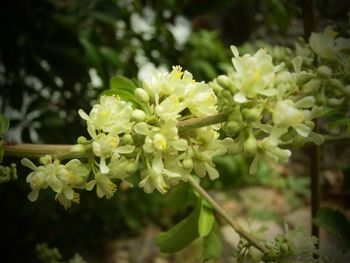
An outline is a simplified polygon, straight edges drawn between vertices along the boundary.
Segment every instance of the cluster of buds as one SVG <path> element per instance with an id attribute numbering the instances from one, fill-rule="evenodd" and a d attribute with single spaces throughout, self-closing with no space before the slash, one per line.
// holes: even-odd
<path id="1" fill-rule="evenodd" d="M 234 56 L 232 62 L 234 67 L 228 75 L 221 75 L 209 84 L 218 94 L 221 110 L 228 115 L 228 121 L 222 125 L 227 136 L 234 138 L 237 152 L 245 155 L 254 157 L 250 169 L 250 173 L 256 173 L 258 162 L 261 160 L 271 165 L 288 160 L 291 153 L 289 149 L 284 149 L 283 145 L 303 142 L 310 140 L 320 145 L 324 140 L 321 136 L 312 132 L 314 126 L 313 119 L 319 116 L 322 107 L 317 106 L 315 96 L 301 94 L 301 88 L 298 84 L 298 74 L 303 60 L 299 56 L 293 60 L 295 72 L 291 72 L 285 69 L 284 64 L 274 65 L 272 58 L 265 49 L 261 49 L 253 55 L 247 54 L 241 57 L 236 47 L 231 47 Z"/>

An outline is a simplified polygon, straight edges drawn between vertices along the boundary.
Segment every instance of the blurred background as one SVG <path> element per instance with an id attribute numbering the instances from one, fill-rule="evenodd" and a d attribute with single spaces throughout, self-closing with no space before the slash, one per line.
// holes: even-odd
<path id="1" fill-rule="evenodd" d="M 2 1 L 0 11 L 0 111 L 10 118 L 10 129 L 6 135 L 8 141 L 18 143 L 58 143 L 74 144 L 78 136 L 87 134 L 84 124 L 76 112 L 80 108 L 88 112 L 100 93 L 109 87 L 109 79 L 116 75 L 142 79 L 148 78 L 154 69 L 168 71 L 174 65 L 180 65 L 191 72 L 196 80 L 209 81 L 230 67 L 230 45 L 253 44 L 260 40 L 272 45 L 293 46 L 297 38 L 303 35 L 302 12 L 299 1 L 281 0 L 249 1 L 233 0 L 212 1 L 206 0 L 155 0 L 151 1 L 113 0 L 15 0 Z M 148 238 L 154 229 L 167 228 L 183 216 L 186 211 L 178 212 L 179 208 L 190 206 L 191 198 L 180 200 L 163 199 L 158 194 L 148 195 L 137 189 L 121 189 L 111 200 L 97 199 L 94 193 L 82 193 L 81 204 L 66 211 L 53 200 L 53 193 L 43 192 L 36 203 L 30 203 L 26 197 L 29 190 L 24 179 L 27 172 L 18 167 L 20 180 L 0 185 L 1 227 L 1 254 L 15 262 L 37 262 L 35 247 L 37 243 L 46 242 L 51 246 L 58 246 L 66 259 L 77 252 L 90 262 L 125 262 L 111 260 L 110 245 L 120 248 L 129 247 L 131 242 L 118 242 L 124 240 Z M 255 177 L 246 178 L 247 165 L 243 157 L 232 159 L 218 158 L 217 164 L 222 174 L 222 182 L 206 183 L 214 194 L 236 213 L 240 211 L 262 220 L 278 219 L 280 215 L 308 205 L 309 200 L 307 171 L 295 165 L 289 169 L 280 166 L 276 171 L 263 166 Z M 321 29 L 330 22 L 334 24 L 348 21 L 349 1 L 319 0 L 315 2 L 317 27 Z M 251 207 L 255 201 L 249 200 L 241 194 L 242 189 L 265 196 L 273 195 L 279 207 L 284 205 L 277 202 L 285 202 L 290 207 L 289 211 Z M 233 194 L 241 201 L 234 201 L 219 194 L 224 190 Z M 129 262 L 154 262 L 139 256 Z M 162 262 L 184 262 L 175 257 Z M 299 160 L 303 164 L 303 152 Z M 186 193 L 189 189 L 179 189 Z M 302 176 L 288 176 L 297 174 Z"/>

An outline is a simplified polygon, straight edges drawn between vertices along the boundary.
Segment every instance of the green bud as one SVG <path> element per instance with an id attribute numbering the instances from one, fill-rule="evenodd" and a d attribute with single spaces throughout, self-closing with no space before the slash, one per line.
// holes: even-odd
<path id="1" fill-rule="evenodd" d="M 80 144 L 75 144 L 77 145 L 73 145 L 70 149 L 70 152 L 75 153 L 84 153 L 85 151 L 86 150 L 84 145 Z"/>
<path id="2" fill-rule="evenodd" d="M 232 81 L 228 76 L 224 75 L 219 75 L 221 76 L 218 76 L 216 80 L 219 85 L 224 88 L 229 90 L 233 93 L 236 93 L 237 91 L 237 90 L 234 86 Z"/>
<path id="3" fill-rule="evenodd" d="M 328 82 L 329 86 L 335 89 L 337 89 L 342 90 L 344 86 L 342 82 L 340 80 L 336 79 L 330 79 Z"/>
<path id="4" fill-rule="evenodd" d="M 346 85 L 343 89 L 344 92 L 346 96 L 350 96 L 350 85 Z"/>
<path id="5" fill-rule="evenodd" d="M 225 132 L 227 136 L 231 137 L 235 136 L 240 129 L 241 128 L 239 124 L 239 123 L 233 121 L 229 121 L 229 123 L 228 121 L 224 127 L 224 132 Z"/>
<path id="6" fill-rule="evenodd" d="M 193 167 L 193 160 L 191 158 L 187 158 L 183 160 L 182 163 L 182 167 L 187 170 L 191 170 Z"/>
<path id="7" fill-rule="evenodd" d="M 39 162 L 44 165 L 48 164 L 52 162 L 52 157 L 50 155 L 46 155 L 44 156 L 43 156 L 39 158 Z"/>
<path id="8" fill-rule="evenodd" d="M 212 88 L 215 93 L 220 93 L 223 89 L 216 81 L 216 80 L 209 82 L 208 85 L 211 89 Z"/>
<path id="9" fill-rule="evenodd" d="M 323 65 L 317 68 L 317 75 L 321 78 L 325 79 L 329 79 L 331 77 L 332 73 L 332 69 L 327 66 Z"/>
<path id="10" fill-rule="evenodd" d="M 303 91 L 306 92 L 311 92 L 316 90 L 320 87 L 321 83 L 322 82 L 318 79 L 311 79 L 311 80 L 304 84 L 303 87 Z"/>
<path id="11" fill-rule="evenodd" d="M 127 166 L 125 169 L 125 170 L 128 174 L 132 174 L 136 173 L 136 172 L 138 168 L 138 167 L 137 163 L 133 162 L 134 163 L 131 163 L 128 165 Z"/>
<path id="12" fill-rule="evenodd" d="M 244 152 L 249 155 L 255 155 L 257 150 L 257 142 L 255 137 L 252 132 L 251 132 L 247 140 L 244 142 L 243 147 Z"/>
<path id="13" fill-rule="evenodd" d="M 310 81 L 313 77 L 313 75 L 309 73 L 305 72 L 300 72 L 302 73 L 298 74 L 297 79 L 297 83 L 298 85 L 302 85 Z"/>
<path id="14" fill-rule="evenodd" d="M 78 137 L 77 142 L 79 144 L 86 144 L 90 142 L 83 136 L 79 136 L 81 137 Z"/>
<path id="15" fill-rule="evenodd" d="M 330 98 L 326 100 L 327 104 L 330 106 L 339 106 L 343 103 L 344 99 L 344 98 L 339 99 L 335 98 Z"/>
<path id="16" fill-rule="evenodd" d="M 146 118 L 147 117 L 144 111 L 137 109 L 133 111 L 132 114 L 132 119 L 136 121 L 144 121 Z"/>
<path id="17" fill-rule="evenodd" d="M 140 88 L 136 88 L 134 92 L 136 98 L 141 101 L 144 102 L 148 102 L 149 100 L 149 96 L 148 94 L 144 89 Z"/>
<path id="18" fill-rule="evenodd" d="M 199 154 L 199 159 L 204 162 L 210 162 L 212 161 L 212 157 L 208 154 L 202 153 Z"/>
<path id="19" fill-rule="evenodd" d="M 132 135 L 128 134 L 125 134 L 121 139 L 121 144 L 124 145 L 133 145 L 134 143 Z"/>
<path id="20" fill-rule="evenodd" d="M 221 96 L 225 99 L 229 100 L 230 102 L 232 99 L 232 95 L 230 91 L 229 90 L 225 90 L 225 89 L 221 91 Z"/>
<path id="21" fill-rule="evenodd" d="M 239 143 L 235 143 L 231 145 L 230 145 L 228 149 L 228 153 L 232 155 L 234 155 L 238 154 L 242 152 L 242 147 Z"/>
<path id="22" fill-rule="evenodd" d="M 246 108 L 242 110 L 242 114 L 245 120 L 249 122 L 253 122 L 259 119 L 261 115 L 261 110 L 259 108 L 255 108 L 251 109 Z"/>

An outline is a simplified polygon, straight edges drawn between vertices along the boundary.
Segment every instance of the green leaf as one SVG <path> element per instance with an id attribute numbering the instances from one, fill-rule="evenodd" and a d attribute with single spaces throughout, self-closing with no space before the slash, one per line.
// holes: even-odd
<path id="1" fill-rule="evenodd" d="M 4 152 L 3 141 L 0 141 L 0 162 L 1 164 L 3 160 Z"/>
<path id="2" fill-rule="evenodd" d="M 87 57 L 94 66 L 99 70 L 101 70 L 101 58 L 99 53 L 97 49 L 87 38 L 83 37 L 82 36 L 79 40 L 83 47 L 84 47 Z"/>
<path id="3" fill-rule="evenodd" d="M 346 216 L 340 211 L 332 208 L 320 208 L 318 211 L 314 220 L 314 223 L 318 226 L 323 228 L 330 232 L 347 242 L 348 245 L 350 245 L 350 223 Z"/>
<path id="4" fill-rule="evenodd" d="M 200 236 L 203 237 L 207 236 L 210 232 L 213 226 L 213 224 L 215 220 L 213 213 L 213 209 L 212 208 L 206 201 L 202 199 L 201 202 L 201 206 L 198 223 L 198 231 Z"/>
<path id="5" fill-rule="evenodd" d="M 147 105 L 137 100 L 134 94 L 135 89 L 138 87 L 138 82 L 127 78 L 123 76 L 116 76 L 111 78 L 110 83 L 110 89 L 103 92 L 102 92 L 101 96 L 104 95 L 109 95 L 107 96 L 115 95 L 119 96 L 123 100 L 131 102 L 134 106 L 143 110 L 144 112 L 149 113 Z"/>
<path id="6" fill-rule="evenodd" d="M 200 207 L 198 204 L 193 211 L 184 219 L 166 232 L 160 233 L 156 239 L 156 244 L 160 247 L 161 252 L 168 253 L 173 253 L 179 251 L 185 247 L 193 241 L 198 237 L 198 222 Z"/>
<path id="7" fill-rule="evenodd" d="M 222 245 L 220 231 L 218 226 L 216 222 L 214 222 L 213 226 L 210 232 L 203 240 L 203 250 L 202 255 L 203 261 L 206 261 L 211 259 L 215 259 L 221 256 L 222 250 Z"/>
<path id="8" fill-rule="evenodd" d="M 8 130 L 9 126 L 9 121 L 8 119 L 5 115 L 1 114 L 0 114 L 0 137 L 2 137 L 4 133 Z"/>
<path id="9" fill-rule="evenodd" d="M 123 65 L 122 64 L 119 57 L 117 52 L 113 49 L 109 47 L 105 46 L 101 47 L 100 48 L 100 52 L 105 60 L 109 62 L 114 68 L 119 68 Z"/>

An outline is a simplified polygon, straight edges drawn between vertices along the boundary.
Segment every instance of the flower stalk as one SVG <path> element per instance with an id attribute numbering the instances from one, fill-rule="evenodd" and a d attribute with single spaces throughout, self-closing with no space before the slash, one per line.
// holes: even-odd
<path id="1" fill-rule="evenodd" d="M 196 183 L 194 179 L 190 176 L 188 180 L 189 184 L 209 203 L 212 207 L 229 225 L 241 236 L 245 239 L 252 245 L 258 249 L 262 252 L 266 252 L 266 248 L 261 244 L 253 237 L 248 233 L 238 224 L 218 205 L 215 201 L 200 185 Z"/>

